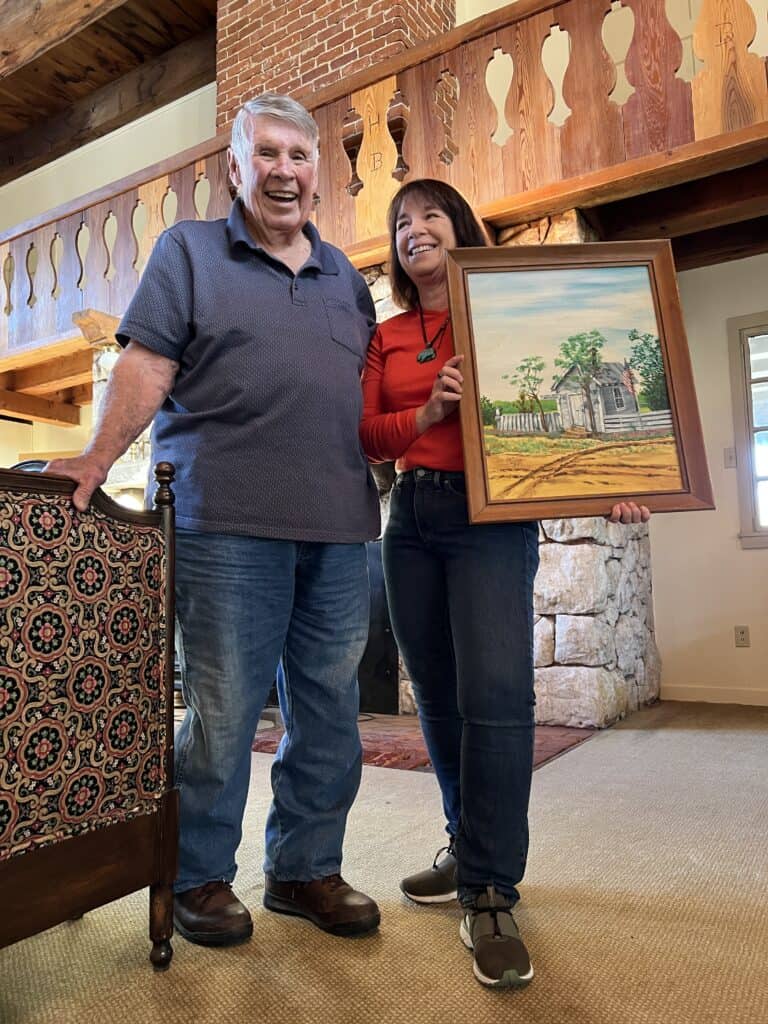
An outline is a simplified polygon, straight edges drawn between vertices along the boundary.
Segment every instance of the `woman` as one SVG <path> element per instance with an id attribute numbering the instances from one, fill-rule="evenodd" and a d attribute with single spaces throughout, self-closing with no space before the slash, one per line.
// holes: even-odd
<path id="1" fill-rule="evenodd" d="M 454 354 L 448 303 L 446 253 L 456 247 L 488 245 L 484 232 L 465 200 L 449 184 L 425 178 L 407 184 L 394 197 L 388 214 L 393 298 L 407 311 L 380 325 L 370 347 L 363 380 L 364 402 L 361 437 L 366 454 L 374 462 L 396 460 L 397 473 L 383 545 L 385 579 L 394 633 L 414 688 L 423 732 L 441 790 L 449 840 L 430 868 L 401 881 L 402 892 L 417 902 L 440 902 L 458 896 L 465 911 L 460 936 L 474 952 L 474 975 L 486 986 L 525 986 L 534 971 L 511 912 L 525 867 L 528 843 L 527 813 L 533 760 L 533 583 L 538 564 L 538 525 L 534 522 L 468 525 L 458 407 L 462 394 L 461 357 Z M 631 503 L 614 506 L 611 521 L 646 522 L 649 510 Z"/>

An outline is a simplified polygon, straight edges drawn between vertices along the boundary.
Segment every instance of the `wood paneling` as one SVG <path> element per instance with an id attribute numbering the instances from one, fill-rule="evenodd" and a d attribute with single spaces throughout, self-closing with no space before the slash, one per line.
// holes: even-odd
<path id="1" fill-rule="evenodd" d="M 625 62 L 626 76 L 636 90 L 627 100 L 622 110 L 625 150 L 627 158 L 674 148 L 694 140 L 694 131 L 690 84 L 677 77 L 683 54 L 682 42 L 666 17 L 666 0 L 622 0 L 623 6 L 631 9 L 635 17 L 635 31 Z"/>
<path id="2" fill-rule="evenodd" d="M 602 27 L 605 16 L 611 9 L 610 0 L 572 0 L 557 11 L 557 19 L 561 28 L 569 32 L 571 50 L 569 63 L 563 82 L 563 96 L 571 111 L 561 130 L 561 160 L 562 176 L 567 178 L 621 162 L 624 158 L 621 110 L 609 97 L 616 80 L 615 68 L 603 44 Z"/>
<path id="3" fill-rule="evenodd" d="M 768 119 L 768 85 L 765 62 L 747 49 L 755 35 L 756 23 L 754 13 L 746 0 L 704 0 L 693 36 L 695 54 L 705 65 L 693 80 L 692 92 L 696 138 L 701 139 L 731 131 Z"/>
<path id="4" fill-rule="evenodd" d="M 362 182 L 362 187 L 355 199 L 357 237 L 367 237 L 380 233 L 387 207 L 391 198 L 397 190 L 398 182 L 393 176 L 397 160 L 397 149 L 387 127 L 387 111 L 397 86 L 396 78 L 392 76 L 381 81 L 375 85 L 350 95 L 351 106 L 363 117 L 363 136 L 357 161 L 357 172 Z"/>
<path id="5" fill-rule="evenodd" d="M 498 33 L 499 45 L 512 56 L 514 64 L 514 75 L 506 106 L 506 119 L 513 133 L 504 148 L 505 166 L 513 165 L 514 169 L 509 176 L 513 178 L 516 187 L 504 189 L 506 193 L 528 190 L 548 181 L 557 180 L 561 175 L 560 130 L 547 119 L 555 103 L 554 90 L 545 73 L 541 59 L 542 47 L 550 31 L 556 12 L 552 11 L 535 16 Z"/>

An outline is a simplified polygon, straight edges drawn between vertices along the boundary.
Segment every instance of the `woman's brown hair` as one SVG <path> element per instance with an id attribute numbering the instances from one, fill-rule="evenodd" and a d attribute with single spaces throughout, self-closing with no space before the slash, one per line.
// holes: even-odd
<path id="1" fill-rule="evenodd" d="M 453 186 L 436 179 L 423 178 L 407 182 L 393 197 L 388 210 L 387 221 L 390 239 L 390 277 L 393 299 L 402 308 L 409 310 L 417 308 L 419 303 L 418 290 L 399 263 L 396 245 L 397 223 L 401 206 L 406 198 L 413 197 L 434 205 L 449 217 L 453 226 L 458 248 L 469 246 L 488 246 L 489 242 L 483 228 L 465 199 Z"/>

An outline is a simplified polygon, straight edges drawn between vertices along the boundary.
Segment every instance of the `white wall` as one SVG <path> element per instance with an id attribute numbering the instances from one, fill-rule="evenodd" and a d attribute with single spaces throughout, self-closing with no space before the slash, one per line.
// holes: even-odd
<path id="1" fill-rule="evenodd" d="M 81 451 L 89 439 L 92 421 L 91 406 L 81 407 L 81 424 L 76 427 L 58 427 L 49 424 L 37 423 L 30 425 L 14 422 L 0 421 L 0 467 L 9 467 L 20 460 L 21 455 L 44 454 Z"/>
<path id="2" fill-rule="evenodd" d="M 759 312 L 768 308 L 768 254 L 679 274 L 679 285 L 717 510 L 654 516 L 651 525 L 654 602 L 658 643 L 663 661 L 661 698 L 768 705 L 768 549 L 742 550 L 738 540 L 739 522 L 736 469 L 724 469 L 724 449 L 734 445 L 726 319 Z M 733 626 L 749 625 L 752 647 L 745 649 L 734 648 Z"/>
<path id="3" fill-rule="evenodd" d="M 0 467 L 9 467 L 19 461 L 19 452 L 26 452 L 32 450 L 32 440 L 33 426 L 4 420 L 0 422 Z"/>
<path id="4" fill-rule="evenodd" d="M 460 25 L 484 14 L 516 2 L 516 0 L 456 0 L 456 25 Z"/>

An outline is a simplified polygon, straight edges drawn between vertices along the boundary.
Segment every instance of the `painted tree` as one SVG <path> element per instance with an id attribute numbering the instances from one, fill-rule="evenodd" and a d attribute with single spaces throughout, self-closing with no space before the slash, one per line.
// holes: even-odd
<path id="1" fill-rule="evenodd" d="M 630 365 L 638 374 L 646 403 L 652 411 L 669 409 L 669 401 L 662 355 L 658 338 L 649 333 L 640 334 L 636 329 L 631 329 L 628 335 L 629 341 L 633 342 L 630 352 Z"/>
<path id="2" fill-rule="evenodd" d="M 598 330 L 594 329 L 588 332 L 584 332 L 571 336 L 560 345 L 559 355 L 554 360 L 555 365 L 567 372 L 573 370 L 575 378 L 582 392 L 589 419 L 591 433 L 597 433 L 597 422 L 591 394 L 591 386 L 596 374 L 602 365 L 601 351 L 606 343 L 604 336 Z"/>
<path id="3" fill-rule="evenodd" d="M 545 363 L 540 356 L 527 356 L 518 365 L 512 374 L 504 375 L 502 379 L 509 381 L 512 386 L 518 388 L 520 412 L 531 412 L 538 411 L 543 432 L 547 432 L 546 418 L 540 396 L 540 391 L 544 379 L 543 374 Z"/>
<path id="4" fill-rule="evenodd" d="M 480 400 L 480 406 L 483 424 L 493 426 L 496 421 L 494 404 L 485 395 L 481 395 Z"/>

